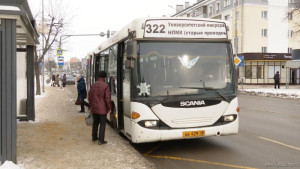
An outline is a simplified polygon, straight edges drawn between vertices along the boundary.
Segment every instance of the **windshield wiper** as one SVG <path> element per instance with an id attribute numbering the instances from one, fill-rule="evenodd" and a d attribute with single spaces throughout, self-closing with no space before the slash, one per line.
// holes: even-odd
<path id="1" fill-rule="evenodd" d="M 223 95 L 217 90 L 213 89 L 215 88 L 209 87 L 178 87 L 181 88 L 193 89 L 197 89 L 212 90 L 213 91 L 224 100 L 228 102 L 229 103 L 230 102 L 228 98 Z"/>

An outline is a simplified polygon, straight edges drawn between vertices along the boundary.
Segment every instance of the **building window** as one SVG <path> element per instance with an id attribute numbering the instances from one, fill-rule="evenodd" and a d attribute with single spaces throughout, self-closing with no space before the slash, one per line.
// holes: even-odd
<path id="1" fill-rule="evenodd" d="M 262 29 L 261 34 L 263 37 L 267 37 L 267 29 Z"/>
<path id="2" fill-rule="evenodd" d="M 251 78 L 253 79 L 256 79 L 257 77 L 257 66 L 251 66 L 251 76 L 252 74 Z"/>
<path id="3" fill-rule="evenodd" d="M 245 78 L 252 79 L 263 79 L 264 77 L 264 66 L 262 65 L 246 65 L 245 68 Z"/>
<path id="4" fill-rule="evenodd" d="M 288 20 L 293 20 L 293 14 L 292 13 L 288 13 Z"/>
<path id="5" fill-rule="evenodd" d="M 224 7 L 226 7 L 230 5 L 230 1 L 232 0 L 224 0 Z"/>
<path id="6" fill-rule="evenodd" d="M 251 77 L 251 66 L 250 65 L 246 65 L 245 68 L 245 78 L 250 79 Z"/>
<path id="7" fill-rule="evenodd" d="M 267 53 L 267 47 L 262 47 L 262 53 Z"/>
<path id="8" fill-rule="evenodd" d="M 273 66 L 268 66 L 268 77 L 269 79 L 273 79 L 274 76 L 277 71 L 281 72 L 280 71 L 280 67 L 282 66 L 275 66 L 271 65 Z"/>
<path id="9" fill-rule="evenodd" d="M 291 38 L 293 37 L 293 30 L 288 30 L 288 37 Z"/>
<path id="10" fill-rule="evenodd" d="M 211 17 L 212 15 L 212 9 L 213 11 L 212 6 L 211 4 L 208 9 L 208 16 Z"/>
<path id="11" fill-rule="evenodd" d="M 262 65 L 258 65 L 257 68 L 257 78 L 259 79 L 263 79 L 264 77 L 264 66 Z"/>
<path id="12" fill-rule="evenodd" d="M 230 15 L 225 15 L 224 18 L 224 20 L 228 20 L 227 21 L 230 19 Z"/>
<path id="13" fill-rule="evenodd" d="M 217 15 L 220 11 L 220 2 L 217 2 L 216 5 L 216 13 Z"/>
<path id="14" fill-rule="evenodd" d="M 268 15 L 267 17 L 268 12 L 266 11 L 262 11 L 262 18 L 267 19 Z"/>
<path id="15" fill-rule="evenodd" d="M 292 53 L 292 48 L 288 48 L 288 53 Z"/>

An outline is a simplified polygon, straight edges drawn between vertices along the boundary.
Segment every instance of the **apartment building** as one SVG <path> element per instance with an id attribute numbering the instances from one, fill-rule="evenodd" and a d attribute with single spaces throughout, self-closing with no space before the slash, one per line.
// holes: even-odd
<path id="1" fill-rule="evenodd" d="M 244 66 L 239 68 L 239 77 L 245 84 L 270 84 L 274 82 L 273 77 L 276 72 L 279 71 L 281 75 L 281 83 L 300 84 L 300 69 L 285 69 L 287 61 L 291 60 L 291 54 L 293 49 L 300 49 L 300 35 L 295 36 L 296 25 L 300 20 L 300 14 L 289 15 L 289 11 L 294 7 L 296 0 L 197 0 L 196 4 L 190 5 L 190 2 L 185 2 L 185 5 L 176 5 L 176 13 L 172 17 L 197 17 L 228 20 L 232 24 L 231 26 L 233 50 L 234 54 L 240 56 L 244 56 Z"/>

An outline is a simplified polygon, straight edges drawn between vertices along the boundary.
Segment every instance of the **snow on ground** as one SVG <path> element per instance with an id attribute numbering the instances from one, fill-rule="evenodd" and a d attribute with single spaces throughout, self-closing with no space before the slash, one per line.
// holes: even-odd
<path id="1" fill-rule="evenodd" d="M 279 89 L 275 89 L 271 87 L 273 86 L 253 86 L 248 85 L 250 86 L 243 86 L 243 88 L 242 90 L 240 85 L 239 88 L 240 95 L 241 94 L 247 94 L 263 96 L 270 97 L 276 97 L 294 99 L 300 99 L 300 86 L 293 86 L 287 89 L 285 88 L 287 87 L 283 86 Z"/>
<path id="2" fill-rule="evenodd" d="M 0 165 L 0 169 L 20 169 L 20 167 L 12 162 L 13 161 L 5 161 L 1 167 Z"/>

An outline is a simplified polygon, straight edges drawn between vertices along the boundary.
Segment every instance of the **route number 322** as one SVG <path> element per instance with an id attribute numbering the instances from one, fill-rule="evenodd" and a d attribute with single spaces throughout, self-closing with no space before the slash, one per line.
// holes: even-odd
<path id="1" fill-rule="evenodd" d="M 152 24 L 147 24 L 146 27 L 146 33 L 165 33 L 165 25 L 163 24 L 159 24 L 161 25 L 156 24 L 150 25 Z"/>

